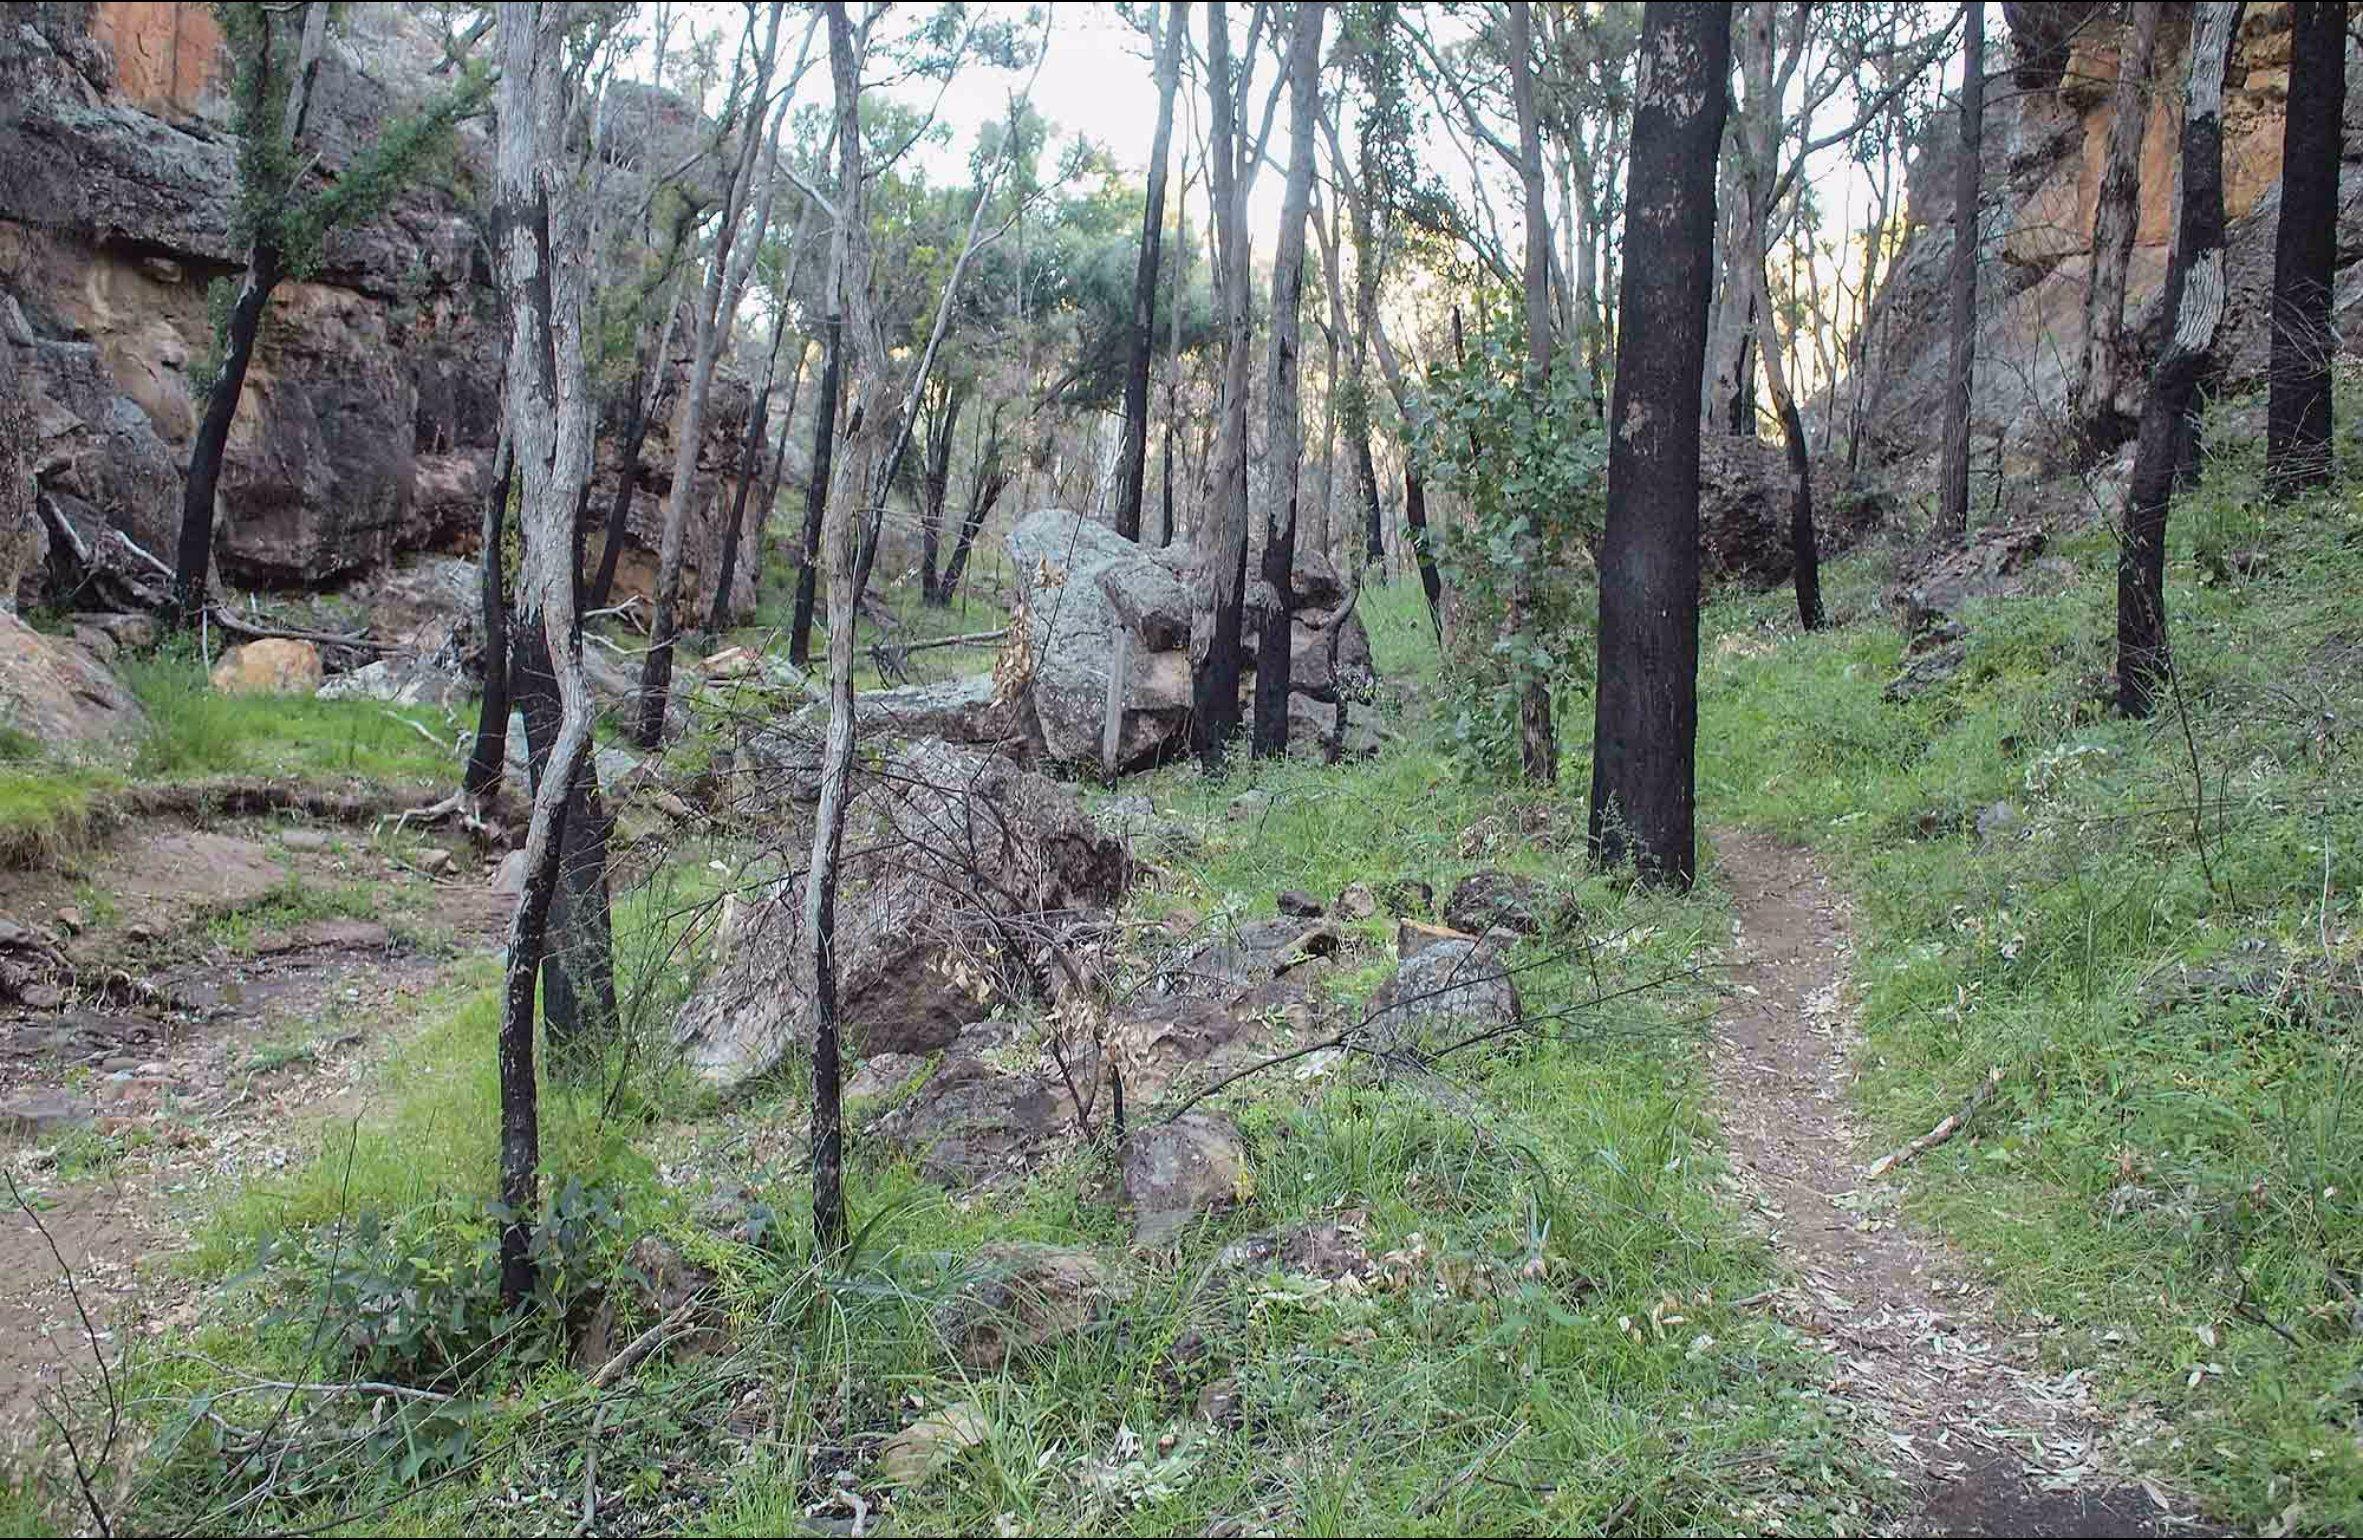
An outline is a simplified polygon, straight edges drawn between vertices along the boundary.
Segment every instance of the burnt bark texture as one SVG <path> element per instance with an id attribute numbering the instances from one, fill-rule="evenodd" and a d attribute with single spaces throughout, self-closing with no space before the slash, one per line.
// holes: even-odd
<path id="1" fill-rule="evenodd" d="M 2339 184 L 2345 87 L 2345 4 L 2298 0 L 2292 7 L 2292 61 L 2285 111 L 2280 202 L 2275 248 L 2269 377 L 2267 485 L 2275 497 L 2285 498 L 2330 480 L 2333 415 L 2331 362 L 2338 343 L 2331 313 L 2339 213 Z"/>
<path id="2" fill-rule="evenodd" d="M 1327 9 L 1319 0 L 1301 0 L 1296 7 L 1286 66 L 1290 107 L 1290 159 L 1274 261 L 1268 361 L 1268 495 L 1261 565 L 1261 614 L 1251 750 L 1256 757 L 1278 757 L 1286 752 L 1289 732 L 1293 582 L 1303 454 L 1301 379 L 1302 294 L 1307 258 L 1307 224 L 1313 180 L 1321 39 Z"/>
<path id="3" fill-rule="evenodd" d="M 2243 6 L 2214 0 L 2195 7 L 2180 148 L 2181 196 L 2165 288 L 2166 335 L 2145 399 L 2120 535 L 2117 602 L 2117 706 L 2127 717 L 2148 717 L 2172 680 L 2163 591 L 2167 522 L 2179 471 L 2197 436 L 2193 415 L 2202 383 L 2211 371 L 2226 295 L 2225 220 L 2222 187 L 2222 106 L 2230 43 Z"/>
<path id="4" fill-rule="evenodd" d="M 1954 194 L 1954 238 L 1949 287 L 1949 353 L 1939 486 L 1938 534 L 1955 542 L 1966 539 L 1968 524 L 1971 392 L 1975 358 L 1977 273 L 1983 125 L 1984 7 L 1982 0 L 1965 0 L 1964 13 L 1965 37 Z"/>
<path id="5" fill-rule="evenodd" d="M 480 537 L 480 597 L 484 661 L 479 721 L 462 777 L 463 792 L 481 798 L 499 789 L 505 772 L 507 726 L 511 708 L 508 665 L 509 631 L 504 565 L 508 506 L 513 478 L 513 445 L 504 427 L 497 447 L 491 481 L 483 503 Z"/>
<path id="6" fill-rule="evenodd" d="M 2148 114 L 2150 76 L 2161 9 L 2157 4 L 2128 4 L 2112 98 L 2110 127 L 2094 216 L 2092 276 L 2086 295 L 2083 332 L 2073 381 L 2072 428 L 2083 455 L 2103 454 L 2122 442 L 2127 428 L 2116 406 L 2117 380 L 2123 364 L 2124 308 L 2127 280 L 2138 220 L 2141 145 Z"/>
<path id="7" fill-rule="evenodd" d="M 1714 285 L 1715 165 L 1726 113 L 1731 44 L 1729 12 L 1722 4 L 1651 2 L 1643 13 L 1640 73 L 1628 170 L 1626 258 L 1620 284 L 1617 364 L 1612 398 L 1606 524 L 1601 550 L 1595 742 L 1588 836 L 1595 861 L 1632 864 L 1644 879 L 1686 889 L 1696 872 L 1695 784 L 1700 418 L 1709 307 Z"/>
<path id="8" fill-rule="evenodd" d="M 1244 70 L 1234 70 L 1225 3 L 1211 0 L 1205 5 L 1210 113 L 1209 181 L 1216 234 L 1216 286 L 1226 347 L 1218 406 L 1219 426 L 1210 502 L 1195 538 L 1198 594 L 1192 646 L 1192 747 L 1207 770 L 1219 769 L 1239 728 L 1243 610 L 1247 545 L 1247 420 L 1251 350 L 1251 320 L 1239 109 Z"/>
<path id="9" fill-rule="evenodd" d="M 1523 0 L 1511 0 L 1507 12 L 1512 91 L 1518 134 L 1518 165 L 1523 190 L 1525 235 L 1524 301 L 1529 388 L 1539 392 L 1547 389 L 1553 362 L 1553 316 L 1550 295 L 1551 238 L 1541 152 L 1541 135 L 1532 74 L 1531 7 Z M 1520 762 L 1522 777 L 1531 784 L 1547 785 L 1558 779 L 1558 752 L 1548 682 L 1531 663 L 1521 662 L 1519 694 Z M 1547 557 L 1535 531 L 1541 510 L 1537 509 L 1525 522 L 1526 532 L 1516 538 L 1516 563 L 1508 581 L 1506 629 L 1513 641 L 1533 626 L 1533 574 Z"/>
<path id="10" fill-rule="evenodd" d="M 1141 238 L 1134 281 L 1129 358 L 1123 398 L 1124 426 L 1114 527 L 1128 539 L 1140 539 L 1147 448 L 1149 379 L 1154 349 L 1156 291 L 1161 252 L 1171 135 L 1181 56 L 1187 45 L 1183 30 L 1186 7 L 1178 0 L 1169 0 L 1158 57 L 1159 105 L 1149 165 Z"/>
<path id="11" fill-rule="evenodd" d="M 522 651 L 529 637 L 546 665 L 534 682 L 513 680 L 519 694 L 532 701 L 543 675 L 552 682 L 558 709 L 535 790 L 525 846 L 525 882 L 509 931 L 499 1033 L 501 1293 L 512 1305 L 530 1294 L 536 1273 L 530 1247 L 538 1210 L 538 1093 L 535 1063 L 535 1003 L 554 899 L 568 883 L 561 873 L 568 810 L 587 770 L 592 713 L 581 656 L 574 518 L 580 488 L 589 480 L 595 408 L 582 346 L 589 263 L 580 202 L 583 186 L 564 156 L 584 132 L 577 79 L 566 68 L 568 42 L 582 17 L 571 4 L 512 6 L 503 16 L 495 172 L 494 241 L 508 325 L 503 420 L 513 447 L 522 552 L 513 636 Z"/>

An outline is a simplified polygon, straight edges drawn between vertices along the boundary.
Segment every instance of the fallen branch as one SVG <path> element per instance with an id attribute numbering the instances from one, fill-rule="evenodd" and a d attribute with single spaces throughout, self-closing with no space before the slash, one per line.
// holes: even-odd
<path id="1" fill-rule="evenodd" d="M 1008 637 L 1008 628 L 951 635 L 901 644 L 897 651 L 906 655 L 939 648 L 986 645 L 1003 641 Z"/>
<path id="2" fill-rule="evenodd" d="M 290 627 L 267 626 L 242 620 L 228 611 L 215 607 L 211 612 L 213 621 L 229 633 L 254 640 L 277 639 L 304 641 L 319 645 L 343 647 L 383 654 L 409 652 L 415 650 L 405 646 L 376 641 L 363 634 L 323 632 Z"/>
<path id="3" fill-rule="evenodd" d="M 1994 1066 L 1961 1107 L 1938 1123 L 1927 1133 L 1872 1163 L 1866 1173 L 1867 1179 L 1877 1179 L 1950 1140 L 1962 1131 L 2002 1082 L 2004 1072 L 2001 1066 Z"/>
<path id="4" fill-rule="evenodd" d="M 675 1328 L 686 1323 L 701 1301 L 692 1298 L 636 1337 L 590 1376 L 589 1384 L 594 1389 L 603 1389 L 628 1372 L 655 1350 Z"/>

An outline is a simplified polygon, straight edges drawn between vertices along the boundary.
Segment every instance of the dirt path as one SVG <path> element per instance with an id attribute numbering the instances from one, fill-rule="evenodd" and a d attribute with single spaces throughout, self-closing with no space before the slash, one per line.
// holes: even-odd
<path id="1" fill-rule="evenodd" d="M 1853 1125 L 1850 1094 L 1859 1039 L 1844 993 L 1852 956 L 1846 903 L 1805 852 L 1753 834 L 1724 833 L 1716 842 L 1720 873 L 1739 909 L 1729 976 L 1734 992 L 1717 1025 L 1710 1063 L 1719 1113 L 1743 1194 L 1784 1263 L 1785 1279 L 1768 1306 L 1831 1357 L 1832 1393 L 1862 1409 L 1868 1437 L 1886 1437 L 1914 1498 L 1893 1532 L 2021 1536 L 2188 1534 L 2196 1527 L 2185 1508 L 2114 1468 L 2083 1366 L 2053 1373 L 2040 1364 L 2041 1331 L 2004 1325 L 1992 1294 L 1944 1241 L 1899 1217 L 1894 1182 L 1867 1183 L 1863 1170 L 1879 1155 Z"/>
<path id="2" fill-rule="evenodd" d="M 320 1121 L 356 1110 L 364 1067 L 468 957 L 492 947 L 505 906 L 473 868 L 433 882 L 355 831 L 251 820 L 200 831 L 160 822 L 127 830 L 72 871 L 0 872 L 0 973 L 0 1165 L 16 1189 L 0 1183 L 0 1471 L 24 1445 L 43 1446 L 42 1403 L 94 1371 L 93 1329 L 111 1355 L 129 1332 L 163 1340 L 191 1318 L 192 1284 L 164 1264 L 189 1243 L 184 1221 L 213 1194 L 302 1158 Z M 92 990 L 90 980 L 127 980 L 124 988 Z"/>

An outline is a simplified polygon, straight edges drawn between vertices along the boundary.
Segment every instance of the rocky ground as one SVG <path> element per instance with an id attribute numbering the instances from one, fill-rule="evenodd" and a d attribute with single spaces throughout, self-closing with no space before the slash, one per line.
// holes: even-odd
<path id="1" fill-rule="evenodd" d="M 381 837 L 373 827 L 280 819 L 136 823 L 64 869 L 0 872 L 0 1132 L 11 1182 L 8 1246 L 0 1249 L 0 1427 L 11 1440 L 33 1432 L 44 1393 L 91 1369 L 91 1329 L 106 1340 L 136 1303 L 136 1330 L 168 1332 L 184 1304 L 169 1258 L 188 1242 L 189 1219 L 219 1193 L 299 1157 L 317 1120 L 359 1111 L 367 1067 L 392 1033 L 415 1023 L 423 1001 L 494 946 L 508 907 L 471 856 L 464 867 L 442 846 Z"/>

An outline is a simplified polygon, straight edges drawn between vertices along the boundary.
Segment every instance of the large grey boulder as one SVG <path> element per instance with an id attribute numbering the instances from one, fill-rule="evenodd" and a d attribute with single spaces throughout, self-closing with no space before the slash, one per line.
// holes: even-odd
<path id="1" fill-rule="evenodd" d="M 1187 553 L 1129 542 L 1104 525 L 1065 510 L 1043 509 L 1024 516 L 1011 531 L 1007 543 L 1021 590 L 1025 622 L 1016 677 L 1039 725 L 1045 755 L 1052 763 L 1100 766 L 1113 670 L 1120 662 L 1125 670 L 1114 769 L 1123 773 L 1181 751 L 1191 704 L 1191 572 Z M 1335 571 L 1318 554 L 1304 553 L 1291 585 L 1291 753 L 1323 755 L 1334 737 L 1336 703 L 1348 703 L 1349 727 L 1340 751 L 1348 756 L 1376 749 L 1376 734 L 1354 713 L 1354 703 L 1369 699 L 1377 684 L 1368 635 Z M 1243 675 L 1253 671 L 1256 635 L 1275 598 L 1259 583 L 1244 599 Z"/>
<path id="2" fill-rule="evenodd" d="M 927 1052 L 945 1047 L 1007 995 L 1029 992 L 1037 981 L 1031 952 L 1085 914 L 1117 899 L 1131 873 L 1126 848 L 1094 825 L 1070 790 L 999 755 L 925 739 L 896 751 L 879 771 L 857 776 L 845 843 L 847 854 L 835 917 L 840 1006 L 855 1047 L 864 1053 Z M 711 1083 L 734 1084 L 767 1072 L 809 1039 L 812 1023 L 802 878 L 786 878 L 739 912 L 716 970 L 686 1003 L 677 1019 L 678 1040 L 688 1064 Z"/>
<path id="3" fill-rule="evenodd" d="M 1100 760 L 1112 662 L 1122 649 L 1129 661 L 1117 758 L 1120 771 L 1150 763 L 1174 749 L 1186 725 L 1190 702 L 1189 636 L 1190 602 L 1180 552 L 1128 541 L 1109 528 L 1063 510 L 1044 508 L 1020 519 L 1006 539 L 1024 602 L 1025 686 L 1052 762 L 1095 765 Z"/>

